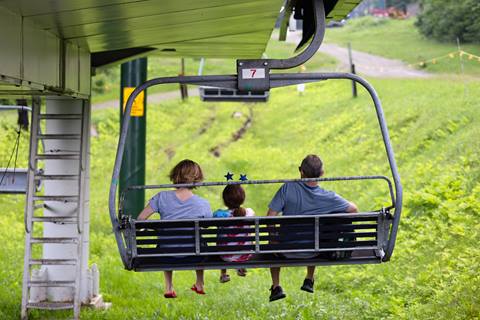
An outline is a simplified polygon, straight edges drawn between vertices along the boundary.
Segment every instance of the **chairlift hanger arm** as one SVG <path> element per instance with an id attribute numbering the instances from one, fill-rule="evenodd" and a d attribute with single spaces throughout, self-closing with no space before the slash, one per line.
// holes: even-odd
<path id="1" fill-rule="evenodd" d="M 253 60 L 249 59 L 245 60 L 238 60 L 237 63 L 241 63 L 255 61 L 261 61 L 262 65 L 266 66 L 270 69 L 290 69 L 301 65 L 305 63 L 317 52 L 323 41 L 326 27 L 325 18 L 325 11 L 324 0 L 310 0 L 313 6 L 314 24 L 315 22 L 314 28 L 315 32 L 311 41 L 307 47 L 299 54 L 293 57 L 285 59 L 269 59 Z"/>
<path id="2" fill-rule="evenodd" d="M 238 88 L 241 91 L 252 91 L 256 92 L 263 91 L 268 91 L 270 88 L 270 69 L 290 69 L 303 64 L 309 60 L 318 50 L 324 38 L 326 23 L 324 0 L 311 0 L 312 4 L 314 19 L 314 34 L 312 39 L 308 46 L 299 54 L 293 57 L 285 59 L 251 59 L 237 60 Z"/>

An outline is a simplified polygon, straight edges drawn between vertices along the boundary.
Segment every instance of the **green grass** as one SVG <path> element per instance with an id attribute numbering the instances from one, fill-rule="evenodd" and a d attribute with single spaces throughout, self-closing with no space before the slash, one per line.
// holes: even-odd
<path id="1" fill-rule="evenodd" d="M 479 81 L 457 83 L 447 79 L 422 80 L 373 80 L 383 102 L 405 190 L 405 206 L 397 245 L 391 262 L 380 265 L 323 267 L 318 269 L 314 294 L 310 295 L 299 290 L 305 272 L 303 268 L 283 269 L 281 278 L 288 298 L 275 303 L 268 303 L 269 270 L 250 270 L 246 278 L 232 277 L 231 283 L 219 284 L 217 271 L 206 271 L 206 296 L 199 297 L 188 289 L 194 281 L 194 272 L 176 272 L 174 281 L 179 298 L 173 301 L 162 298 L 163 278 L 162 273 L 136 273 L 123 270 L 116 248 L 108 215 L 107 196 L 118 130 L 117 110 L 107 109 L 93 112 L 93 124 L 100 135 L 92 139 L 91 160 L 91 210 L 90 262 L 99 264 L 102 294 L 114 305 L 107 311 L 82 310 L 82 319 L 473 319 L 480 314 L 480 250 L 478 244 L 480 240 L 480 144 Z M 217 103 L 204 104 L 193 98 L 183 104 L 175 99 L 148 109 L 147 183 L 166 183 L 168 170 L 182 158 L 192 158 L 201 164 L 208 180 L 223 180 L 224 172 L 247 173 L 250 179 L 293 178 L 298 174 L 296 168 L 304 155 L 313 152 L 323 156 L 327 176 L 361 174 L 389 174 L 373 108 L 364 92 L 354 101 L 350 96 L 350 82 L 332 81 L 308 86 L 305 94 L 299 97 L 295 87 L 273 90 L 270 103 L 252 105 Z M 2 218 L 0 222 L 1 260 L 5 262 L 0 270 L 0 319 L 19 319 L 23 257 L 23 216 L 24 198 L 20 196 L 0 196 Z M 358 182 L 325 184 L 357 203 L 363 211 L 385 204 L 386 194 L 383 184 Z M 229 139 L 244 120 L 232 117 L 233 112 L 247 113 L 250 106 L 255 120 L 244 138 L 224 149 L 220 158 L 213 157 L 207 149 Z M 278 186 L 247 186 L 247 205 L 255 209 L 258 215 L 265 214 L 268 203 Z M 10 151 L 15 118 L 0 118 L 0 149 Z M 220 206 L 220 188 L 198 189 L 216 208 Z M 33 312 L 31 319 L 58 319 L 71 313 Z M 29 137 L 23 136 L 20 153 L 22 166 L 26 165 Z M 6 163 L 8 152 L 1 152 L 0 164 Z M 176 152 L 171 160 L 166 155 Z"/>
<path id="2" fill-rule="evenodd" d="M 457 43 L 441 43 L 434 40 L 427 39 L 419 33 L 417 29 L 414 25 L 415 19 L 403 20 L 381 19 L 377 18 L 368 17 L 349 20 L 346 25 L 342 28 L 327 29 L 325 41 L 345 46 L 350 42 L 353 49 L 370 53 L 390 58 L 399 59 L 412 64 L 423 61 L 442 56 L 457 50 Z M 430 63 L 426 65 L 426 70 L 431 72 L 446 73 L 461 73 L 460 61 L 458 55 L 451 59 L 449 58 L 440 60 L 435 64 Z M 469 60 L 467 56 L 463 56 L 465 74 L 474 75 L 480 75 L 480 61 L 476 60 Z M 462 49 L 473 54 L 480 56 L 480 44 L 461 44 Z"/>
<path id="3" fill-rule="evenodd" d="M 103 102 L 118 99 L 120 91 L 119 87 L 120 71 L 120 66 L 113 66 L 99 71 L 97 75 L 93 77 L 92 82 L 95 86 L 95 82 L 102 82 L 103 93 L 93 91 L 92 99 L 93 103 Z M 158 77 L 177 76 L 181 71 L 180 58 L 154 57 L 148 57 L 148 64 L 147 79 Z M 236 63 L 234 59 L 206 59 L 203 71 L 203 75 L 228 74 L 236 74 Z M 265 54 L 267 58 L 287 58 L 294 55 L 295 44 L 282 42 L 272 39 L 268 45 Z M 332 70 L 336 65 L 337 61 L 333 58 L 327 55 L 318 52 L 306 65 L 307 71 Z M 185 58 L 185 75 L 197 75 L 200 63 L 200 59 Z M 178 90 L 178 85 L 172 84 L 154 87 L 147 92 L 151 93 L 164 92 Z M 290 70 L 288 72 L 298 72 L 298 68 Z"/>

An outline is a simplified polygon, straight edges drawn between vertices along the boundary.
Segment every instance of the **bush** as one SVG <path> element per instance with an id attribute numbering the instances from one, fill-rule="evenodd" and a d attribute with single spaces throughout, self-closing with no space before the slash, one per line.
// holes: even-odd
<path id="1" fill-rule="evenodd" d="M 442 41 L 456 41 L 457 37 L 461 42 L 471 42 L 480 43 L 480 2 L 477 0 L 422 0 L 423 11 L 418 17 L 416 24 L 422 34 L 427 37 L 436 39 Z"/>

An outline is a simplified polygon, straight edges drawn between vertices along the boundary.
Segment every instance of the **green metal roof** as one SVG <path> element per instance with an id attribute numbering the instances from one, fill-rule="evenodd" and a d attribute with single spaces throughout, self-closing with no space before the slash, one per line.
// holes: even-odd
<path id="1" fill-rule="evenodd" d="M 157 50 L 152 52 L 190 56 L 250 58 L 257 58 L 261 56 L 270 37 L 275 21 L 285 0 L 4 0 L 0 0 L 0 5 L 22 16 L 42 29 L 47 30 L 64 39 L 69 40 L 85 48 L 92 53 L 133 48 L 151 48 Z M 329 18 L 340 19 L 350 12 L 361 0 L 325 0 L 336 4 L 334 9 L 328 14 Z"/>

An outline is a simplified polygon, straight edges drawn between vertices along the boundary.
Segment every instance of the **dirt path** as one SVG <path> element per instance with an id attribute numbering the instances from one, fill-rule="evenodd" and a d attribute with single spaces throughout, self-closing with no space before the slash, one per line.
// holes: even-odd
<path id="1" fill-rule="evenodd" d="M 253 108 L 250 106 L 248 106 L 249 111 L 248 115 L 244 115 L 240 112 L 235 112 L 234 114 L 238 113 L 240 117 L 245 117 L 245 120 L 240 128 L 235 132 L 234 132 L 229 140 L 219 144 L 209 149 L 210 153 L 217 158 L 221 156 L 221 152 L 226 148 L 237 141 L 243 138 L 245 134 L 251 126 L 253 121 L 254 114 L 253 112 Z"/>
<path id="2" fill-rule="evenodd" d="M 412 68 L 400 60 L 390 59 L 375 55 L 355 50 L 352 50 L 353 61 L 355 65 L 357 73 L 372 77 L 387 78 L 427 78 L 432 76 L 430 73 Z M 338 71 L 345 71 L 349 70 L 349 63 L 348 50 L 338 45 L 329 43 L 323 43 L 318 51 L 331 56 L 332 56 L 338 60 L 341 64 L 338 69 Z M 299 32 L 290 32 L 286 41 L 294 43 L 298 43 L 300 39 L 301 35 Z"/>

